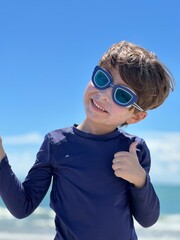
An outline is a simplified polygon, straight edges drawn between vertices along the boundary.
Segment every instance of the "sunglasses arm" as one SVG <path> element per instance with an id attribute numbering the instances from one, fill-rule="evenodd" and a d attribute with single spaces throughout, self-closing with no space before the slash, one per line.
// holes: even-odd
<path id="1" fill-rule="evenodd" d="M 137 109 L 142 112 L 144 112 L 144 111 L 140 106 L 135 103 L 131 104 Z"/>

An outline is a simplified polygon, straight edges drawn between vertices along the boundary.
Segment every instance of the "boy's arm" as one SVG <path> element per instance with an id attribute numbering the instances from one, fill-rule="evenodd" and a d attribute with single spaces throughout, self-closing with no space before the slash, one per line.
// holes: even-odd
<path id="1" fill-rule="evenodd" d="M 0 155 L 2 159 L 0 163 L 0 196 L 5 204 L 7 208 L 11 213 L 13 215 L 17 218 L 22 218 L 26 217 L 32 213 L 40 203 L 45 195 L 50 185 L 53 169 L 52 171 L 52 166 L 50 160 L 50 144 L 47 138 L 46 138 L 37 156 L 36 162 L 29 172 L 28 175 L 23 183 L 20 182 L 12 170 L 7 157 L 4 153 L 5 153 L 2 147 L 0 147 Z"/>
<path id="2" fill-rule="evenodd" d="M 141 188 L 137 188 L 132 185 L 130 189 L 131 197 L 131 210 L 134 217 L 137 221 L 138 223 L 144 227 L 149 227 L 156 223 L 159 217 L 160 213 L 160 203 L 158 197 L 150 180 L 149 172 L 150 170 L 151 159 L 149 150 L 144 141 L 143 141 L 138 145 L 137 150 L 138 158 L 140 162 L 141 166 L 142 166 L 146 173 L 146 179 L 145 186 Z"/>
<path id="3" fill-rule="evenodd" d="M 159 217 L 160 213 L 160 205 L 159 200 L 158 198 L 148 175 L 147 176 L 147 182 L 144 188 L 137 188 L 133 187 L 130 189 L 131 193 L 131 210 L 134 217 L 139 224 L 144 227 L 149 227 L 156 223 Z"/>
<path id="4" fill-rule="evenodd" d="M 130 194 L 130 199 L 131 211 L 136 220 L 144 227 L 148 227 L 154 224 L 157 220 L 159 216 L 159 211 L 160 209 L 159 204 L 159 200 L 150 181 L 149 173 L 150 167 L 150 154 L 148 149 L 144 141 L 137 139 L 138 145 L 137 150 L 136 147 L 137 143 L 134 142 L 130 144 L 129 152 L 119 152 L 114 155 L 113 165 L 112 167 L 116 176 L 122 178 L 131 183 Z"/>

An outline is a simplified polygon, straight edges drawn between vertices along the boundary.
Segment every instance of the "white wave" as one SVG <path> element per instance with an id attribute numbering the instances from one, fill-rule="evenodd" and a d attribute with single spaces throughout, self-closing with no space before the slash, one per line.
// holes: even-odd
<path id="1" fill-rule="evenodd" d="M 0 207 L 0 222 L 1 220 L 12 219 L 13 218 L 10 212 L 4 207 Z"/>
<path id="2" fill-rule="evenodd" d="M 10 232 L 12 233 L 6 232 L 2 232 L 1 230 L 1 237 L 0 239 L 3 240 L 30 240 L 34 239 L 32 240 L 40 240 L 38 239 L 44 240 L 48 240 L 53 239 L 55 234 L 41 233 L 42 234 L 36 233 L 20 233 Z"/>
<path id="3" fill-rule="evenodd" d="M 43 219 L 50 219 L 48 220 L 54 219 L 54 217 L 55 215 L 53 210 L 49 207 L 50 208 L 44 207 L 40 207 L 40 206 L 33 212 L 33 216 L 34 218 Z M 9 212 L 5 206 L 4 207 L 0 207 L 0 220 L 15 219 L 15 216 L 14 218 L 10 212 Z"/>
<path id="4" fill-rule="evenodd" d="M 54 218 L 55 215 L 53 210 L 49 207 L 50 208 L 42 207 L 38 207 L 34 212 L 33 214 L 40 217 L 47 217 L 51 219 L 55 219 Z"/>
<path id="5" fill-rule="evenodd" d="M 45 236 L 49 236 L 47 239 L 53 239 L 54 233 L 54 221 L 52 217 L 44 216 L 42 219 L 42 215 L 37 215 L 34 213 L 29 217 L 25 219 L 21 220 L 16 219 L 9 214 L 6 209 L 0 207 L 0 215 L 1 235 L 0 239 L 19 239 L 17 240 L 24 239 L 36 239 L 38 240 L 37 236 L 44 240 L 46 240 Z M 140 240 L 156 240 L 154 239 L 163 240 L 179 240 L 180 232 L 179 224 L 180 222 L 180 214 L 175 215 L 162 215 L 155 225 L 149 228 L 142 228 L 135 220 L 135 226 L 139 239 Z M 39 209 L 43 211 L 48 211 L 50 210 L 44 209 Z M 38 235 L 39 232 L 42 235 Z M 11 232 L 8 231 L 11 229 Z"/>
<path id="6" fill-rule="evenodd" d="M 142 228 L 136 221 L 135 223 L 135 227 L 140 240 L 156 240 L 154 239 L 163 240 L 179 240 L 180 238 L 180 229 L 179 225 L 180 221 L 180 215 L 178 214 L 176 215 L 167 215 L 161 216 L 159 220 L 154 225 L 149 228 Z"/>

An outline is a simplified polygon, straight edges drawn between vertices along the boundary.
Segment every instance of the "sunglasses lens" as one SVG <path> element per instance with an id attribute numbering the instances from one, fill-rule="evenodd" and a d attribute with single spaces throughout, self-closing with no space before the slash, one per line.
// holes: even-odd
<path id="1" fill-rule="evenodd" d="M 96 85 L 100 88 L 104 88 L 105 86 L 109 84 L 110 80 L 108 78 L 103 72 L 99 70 L 100 71 L 97 71 L 94 77 L 94 81 Z"/>
<path id="2" fill-rule="evenodd" d="M 126 90 L 119 88 L 117 89 L 116 90 L 114 96 L 117 102 L 123 105 L 125 105 L 129 103 L 132 99 L 132 98 L 131 94 L 126 91 Z"/>

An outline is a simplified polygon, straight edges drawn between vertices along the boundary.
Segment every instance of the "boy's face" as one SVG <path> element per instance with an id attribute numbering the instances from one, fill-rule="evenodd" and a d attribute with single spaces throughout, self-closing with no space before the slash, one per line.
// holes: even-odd
<path id="1" fill-rule="evenodd" d="M 130 124 L 135 123 L 141 120 L 146 116 L 146 112 L 139 112 L 135 114 L 133 109 L 126 108 L 118 105 L 113 101 L 112 96 L 112 88 L 110 87 L 103 90 L 100 90 L 95 87 L 91 81 L 90 81 L 85 92 L 84 99 L 84 103 L 86 114 L 86 122 L 87 128 L 92 128 L 96 133 L 96 130 L 102 133 L 105 133 L 113 131 L 116 127 L 125 123 Z M 113 84 L 118 85 L 127 85 L 122 79 L 119 74 L 119 73 L 116 69 L 112 68 L 109 72 L 111 75 L 113 79 Z"/>

